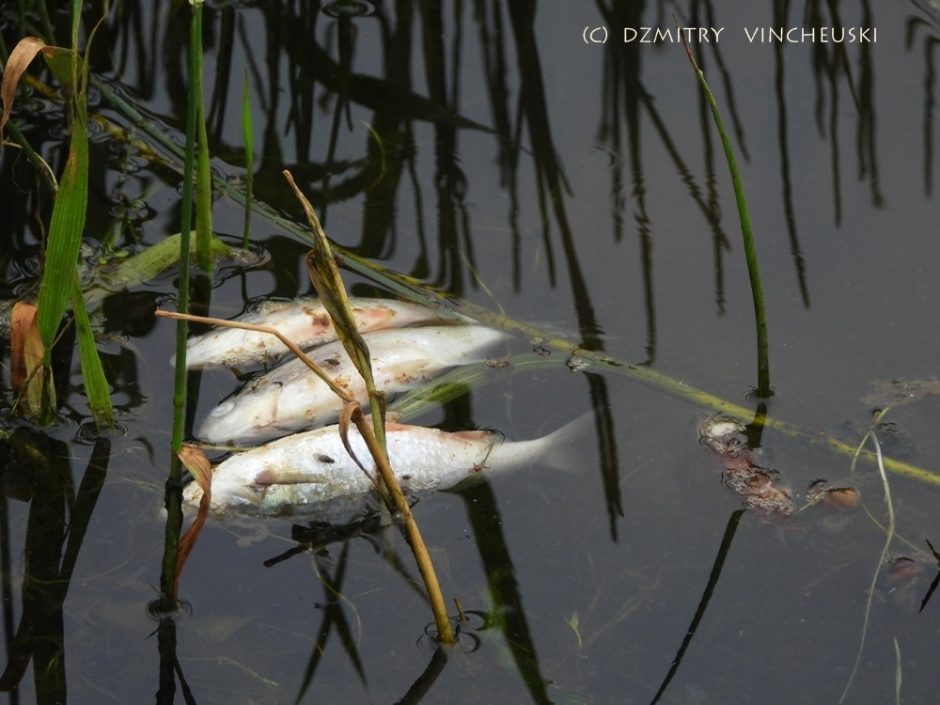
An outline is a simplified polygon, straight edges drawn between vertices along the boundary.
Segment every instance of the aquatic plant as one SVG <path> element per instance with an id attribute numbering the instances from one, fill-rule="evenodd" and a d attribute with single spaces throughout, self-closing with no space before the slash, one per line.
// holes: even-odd
<path id="1" fill-rule="evenodd" d="M 11 113 L 16 88 L 27 67 L 37 55 L 42 55 L 64 91 L 68 94 L 68 121 L 71 133 L 65 168 L 57 183 L 53 181 L 55 194 L 49 225 L 35 317 L 38 341 L 42 349 L 41 359 L 30 362 L 25 374 L 39 385 L 38 393 L 22 389 L 21 396 L 25 413 L 43 423 L 51 423 L 55 407 L 51 359 L 52 351 L 67 309 L 71 305 L 74 315 L 82 370 L 89 406 L 99 429 L 112 426 L 114 422 L 109 389 L 104 374 L 87 313 L 78 272 L 78 256 L 84 230 L 88 198 L 88 179 L 89 165 L 87 99 L 88 74 L 87 51 L 95 32 L 89 36 L 84 56 L 79 49 L 79 33 L 82 3 L 76 0 L 71 7 L 71 43 L 69 48 L 51 46 L 38 37 L 24 37 L 15 46 L 8 59 L 1 89 L 5 109 L 0 124 L 0 134 Z"/>
<path id="2" fill-rule="evenodd" d="M 718 105 L 703 72 L 696 61 L 687 42 L 683 41 L 686 54 L 705 95 L 721 140 L 733 186 L 738 213 L 752 297 L 756 331 L 757 361 L 757 373 L 758 380 L 755 392 L 757 397 L 763 399 L 771 396 L 767 322 L 763 288 L 752 229 L 742 182 L 731 141 L 723 122 Z"/>

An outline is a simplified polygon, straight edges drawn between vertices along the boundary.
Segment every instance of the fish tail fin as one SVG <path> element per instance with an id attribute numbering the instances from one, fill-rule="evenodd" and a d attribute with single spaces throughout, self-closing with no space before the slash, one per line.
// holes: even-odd
<path id="1" fill-rule="evenodd" d="M 585 468 L 585 463 L 583 439 L 588 435 L 589 430 L 594 424 L 594 417 L 593 412 L 587 412 L 541 439 L 544 444 L 539 459 L 547 466 L 553 469 L 569 472 L 576 472 Z"/>
<path id="2" fill-rule="evenodd" d="M 583 446 L 581 438 L 592 424 L 593 416 L 590 412 L 583 415 L 543 437 L 524 441 L 498 443 L 492 447 L 486 464 L 491 467 L 490 474 L 515 467 L 540 463 L 550 468 L 568 471 L 576 471 L 584 467 Z"/>

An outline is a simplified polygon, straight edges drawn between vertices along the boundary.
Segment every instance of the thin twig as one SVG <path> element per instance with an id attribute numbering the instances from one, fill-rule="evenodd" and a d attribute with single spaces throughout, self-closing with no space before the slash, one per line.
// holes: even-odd
<path id="1" fill-rule="evenodd" d="M 885 471 L 881 449 L 877 436 L 872 429 L 869 434 L 875 449 L 878 469 L 882 481 L 885 501 L 888 517 L 888 523 L 885 542 L 881 551 L 876 569 L 873 574 L 866 601 L 861 637 L 853 667 L 838 703 L 843 703 L 854 680 L 862 657 L 869 625 L 871 609 L 878 578 L 885 563 L 889 549 L 894 537 L 895 525 L 895 517 L 889 482 Z M 876 418 L 876 423 L 881 419 L 881 413 Z"/>
<path id="2" fill-rule="evenodd" d="M 162 317 L 224 327 L 235 328 L 274 335 L 295 355 L 299 358 L 337 395 L 347 403 L 353 400 L 346 391 L 337 386 L 316 363 L 305 354 L 303 350 L 273 327 L 253 324 L 230 320 L 169 311 L 157 309 L 154 315 Z"/>

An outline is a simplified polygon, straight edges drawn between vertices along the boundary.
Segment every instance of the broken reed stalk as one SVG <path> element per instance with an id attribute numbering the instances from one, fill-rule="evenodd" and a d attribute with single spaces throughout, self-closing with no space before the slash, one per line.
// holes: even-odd
<path id="1" fill-rule="evenodd" d="M 360 411 L 355 409 L 351 415 L 369 449 L 386 491 L 382 497 L 391 500 L 389 509 L 398 512 L 402 519 L 407 539 L 426 587 L 436 626 L 438 641 L 448 645 L 456 643 L 454 633 L 433 564 L 416 521 L 389 462 L 385 438 L 385 396 L 376 389 L 372 373 L 369 351 L 355 323 L 344 284 L 328 239 L 312 206 L 298 187 L 289 171 L 285 170 L 283 174 L 304 210 L 314 237 L 313 246 L 306 259 L 308 274 L 324 306 L 330 315 L 338 337 L 365 382 L 369 397 L 372 425 L 370 429 Z"/>
<path id="2" fill-rule="evenodd" d="M 769 375 L 768 342 L 766 313 L 762 283 L 743 185 L 737 166 L 731 141 L 723 122 L 715 97 L 711 91 L 703 72 L 696 62 L 687 42 L 683 41 L 684 48 L 705 95 L 718 131 L 726 158 L 733 186 L 739 217 L 746 261 L 752 294 L 757 336 L 758 380 L 756 394 L 757 398 L 769 398 L 772 394 Z"/>

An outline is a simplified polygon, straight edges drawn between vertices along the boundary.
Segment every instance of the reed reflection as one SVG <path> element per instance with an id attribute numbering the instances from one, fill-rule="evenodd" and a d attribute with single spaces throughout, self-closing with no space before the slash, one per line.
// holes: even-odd
<path id="1" fill-rule="evenodd" d="M 923 179 L 924 195 L 930 197 L 933 191 L 934 167 L 934 115 L 936 100 L 936 72 L 934 60 L 934 53 L 940 41 L 940 37 L 937 36 L 940 31 L 940 10 L 926 3 L 912 0 L 916 7 L 930 19 L 912 16 L 906 22 L 905 42 L 908 51 L 912 50 L 918 34 L 924 35 L 921 41 L 924 59 L 923 100 Z"/>
<path id="2" fill-rule="evenodd" d="M 5 508 L 10 498 L 28 499 L 30 505 L 26 528 L 21 592 L 22 612 L 16 631 L 12 632 L 11 594 L 12 576 L 9 563 L 9 524 L 4 523 L 3 547 L 4 622 L 8 647 L 6 666 L 0 678 L 0 690 L 16 693 L 30 663 L 32 663 L 36 703 L 43 705 L 67 702 L 66 657 L 68 650 L 65 638 L 63 608 L 86 532 L 106 477 L 111 449 L 108 439 L 100 438 L 96 441 L 79 486 L 75 487 L 71 472 L 70 453 L 66 445 L 43 434 L 25 429 L 16 429 L 10 440 L 10 462 L 2 474 Z M 10 482 L 18 476 L 22 478 L 22 484 Z"/>

